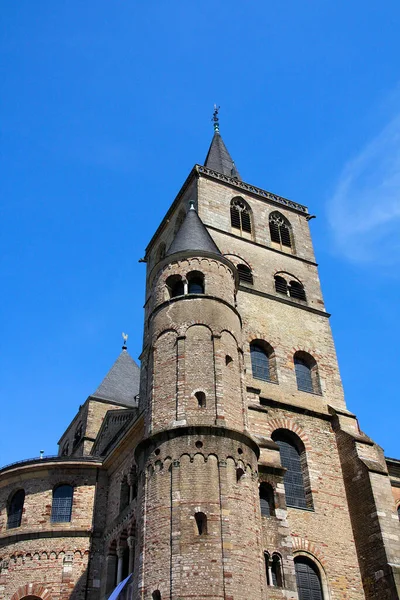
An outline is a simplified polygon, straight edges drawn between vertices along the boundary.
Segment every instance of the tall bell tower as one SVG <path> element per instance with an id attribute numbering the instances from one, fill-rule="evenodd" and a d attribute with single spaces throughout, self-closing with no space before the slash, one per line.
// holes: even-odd
<path id="1" fill-rule="evenodd" d="M 194 167 L 146 249 L 147 275 L 140 403 L 145 416 L 145 436 L 134 452 L 141 476 L 139 487 L 135 587 L 140 600 L 261 600 L 282 598 L 296 600 L 378 600 L 399 598 L 393 564 L 400 564 L 400 542 L 386 536 L 393 522 L 394 509 L 383 451 L 360 431 L 355 416 L 346 408 L 329 321 L 322 296 L 309 227 L 310 215 L 306 207 L 244 182 L 222 139 L 216 111 L 214 115 L 214 135 L 204 164 Z M 355 478 L 361 467 L 365 470 L 363 493 L 379 499 L 380 510 L 369 517 L 382 535 L 378 544 L 381 551 L 369 557 L 369 529 L 361 521 Z M 381 573 L 372 586 L 367 576 L 372 571 Z"/>

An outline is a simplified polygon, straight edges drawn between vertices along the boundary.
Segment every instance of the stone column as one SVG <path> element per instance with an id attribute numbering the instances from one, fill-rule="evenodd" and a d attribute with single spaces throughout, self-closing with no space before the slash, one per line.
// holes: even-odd
<path id="1" fill-rule="evenodd" d="M 122 547 L 118 547 L 117 550 L 118 563 L 117 564 L 117 585 L 122 581 L 123 561 L 124 548 Z"/>
<path id="2" fill-rule="evenodd" d="M 106 595 L 108 596 L 115 587 L 115 576 L 117 561 L 117 556 L 113 554 L 108 554 L 106 560 Z"/>
<path id="3" fill-rule="evenodd" d="M 134 568 L 135 548 L 135 539 L 132 535 L 127 538 L 127 542 L 129 549 L 129 566 L 128 571 L 129 569 L 129 574 L 133 572 Z"/>
<path id="4" fill-rule="evenodd" d="M 131 473 L 130 472 L 127 476 L 127 482 L 129 486 L 129 504 L 131 503 L 133 499 L 133 495 L 135 482 L 135 478 L 133 474 Z"/>

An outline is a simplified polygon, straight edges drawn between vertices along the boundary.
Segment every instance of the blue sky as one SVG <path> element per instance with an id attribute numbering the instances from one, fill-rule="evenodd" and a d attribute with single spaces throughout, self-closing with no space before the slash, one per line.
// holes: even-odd
<path id="1" fill-rule="evenodd" d="M 141 351 L 145 267 L 138 262 L 149 239 L 194 163 L 203 161 L 212 136 L 211 118 L 214 101 L 221 105 L 221 132 L 244 180 L 309 206 L 317 218 L 311 224 L 327 309 L 333 314 L 331 321 L 349 409 L 358 415 L 362 429 L 383 446 L 387 455 L 400 457 L 397 434 L 399 417 L 398 386 L 400 325 L 397 313 L 400 290 L 400 69 L 399 2 L 313 1 L 307 2 L 167 1 L 46 0 L 2 1 L 1 37 L 1 227 L 0 395 L 1 401 L 0 464 L 57 451 L 56 442 L 82 402 L 94 391 L 119 353 L 122 331 L 129 332 L 129 351 L 136 359 Z"/>

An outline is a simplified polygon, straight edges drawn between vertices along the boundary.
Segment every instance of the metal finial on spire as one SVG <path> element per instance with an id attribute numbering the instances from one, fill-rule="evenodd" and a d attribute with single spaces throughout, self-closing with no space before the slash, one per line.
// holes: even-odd
<path id="1" fill-rule="evenodd" d="M 214 105 L 214 110 L 212 120 L 214 123 L 214 130 L 215 132 L 219 132 L 219 118 L 218 114 L 219 114 L 220 107 L 215 104 Z"/>
<path id="2" fill-rule="evenodd" d="M 126 343 L 128 338 L 128 334 L 125 334 L 123 331 L 122 333 L 123 343 L 122 350 L 127 350 L 127 345 Z"/>

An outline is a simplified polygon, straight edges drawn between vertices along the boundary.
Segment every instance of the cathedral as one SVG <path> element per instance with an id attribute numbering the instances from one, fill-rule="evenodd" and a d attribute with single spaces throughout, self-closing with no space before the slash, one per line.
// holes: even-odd
<path id="1" fill-rule="evenodd" d="M 381 448 L 361 430 L 355 415 L 346 407 L 327 310 L 322 295 L 309 227 L 312 216 L 305 206 L 244 182 L 223 140 L 215 112 L 213 137 L 203 165 L 195 164 L 147 246 L 143 346 L 139 368 L 125 346 L 99 387 L 87 398 L 60 438 L 58 456 L 26 460 L 0 468 L 0 600 L 294 600 L 396 600 L 400 599 L 400 460 L 385 457 Z"/>

